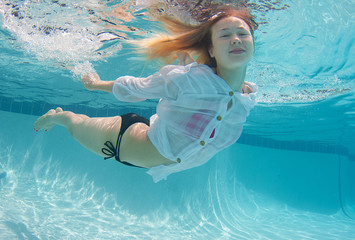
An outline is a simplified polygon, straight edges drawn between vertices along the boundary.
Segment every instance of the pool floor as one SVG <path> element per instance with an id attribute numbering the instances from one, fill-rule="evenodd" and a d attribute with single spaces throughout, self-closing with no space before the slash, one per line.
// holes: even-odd
<path id="1" fill-rule="evenodd" d="M 46 133 L 34 133 L 32 125 L 37 117 L 0 111 L 0 119 L 2 123 L 0 137 L 0 239 L 197 239 L 352 239 L 355 234 L 355 221 L 343 213 L 339 191 L 339 156 L 327 154 L 295 152 L 237 144 L 219 154 L 213 159 L 203 166 L 169 176 L 168 180 L 154 184 L 150 176 L 140 169 L 130 168 L 112 161 L 105 161 L 86 150 L 73 140 L 64 128 L 57 127 Z"/>

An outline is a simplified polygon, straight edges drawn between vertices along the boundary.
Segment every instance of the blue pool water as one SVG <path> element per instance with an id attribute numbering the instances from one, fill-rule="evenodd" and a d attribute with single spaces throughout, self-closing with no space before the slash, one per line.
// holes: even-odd
<path id="1" fill-rule="evenodd" d="M 109 94 L 86 91 L 78 80 L 79 74 L 92 66 L 105 79 L 110 80 L 122 75 L 146 76 L 160 68 L 158 63 L 145 64 L 121 39 L 138 37 L 148 34 L 156 27 L 138 7 L 147 1 L 101 1 L 0 0 L 0 239 L 222 239 L 355 239 L 355 102 L 354 23 L 355 4 L 353 0 L 334 1 L 247 1 L 261 24 L 256 35 L 256 54 L 248 69 L 248 80 L 259 85 L 258 105 L 251 112 L 240 140 L 229 148 L 221 152 L 203 166 L 169 176 L 167 180 L 155 184 L 145 170 L 127 167 L 114 161 L 105 161 L 81 147 L 63 128 L 57 127 L 46 133 L 34 133 L 32 124 L 38 116 L 56 106 L 91 116 L 111 116 L 133 111 L 147 117 L 154 113 L 155 101 L 132 104 L 118 102 Z M 178 5 L 183 2 L 179 0 L 168 3 Z M 181 10 L 170 14 L 182 14 Z"/>

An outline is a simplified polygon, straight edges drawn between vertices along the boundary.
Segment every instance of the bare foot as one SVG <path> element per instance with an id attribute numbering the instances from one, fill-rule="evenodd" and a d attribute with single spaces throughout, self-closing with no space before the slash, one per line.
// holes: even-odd
<path id="1" fill-rule="evenodd" d="M 63 112 L 62 108 L 58 107 L 58 108 L 54 110 L 54 109 L 49 110 L 47 113 L 42 116 L 38 118 L 34 124 L 34 130 L 37 131 L 41 130 L 42 129 L 46 131 L 50 130 L 50 129 L 56 125 L 52 120 L 54 115 L 60 112 Z"/>

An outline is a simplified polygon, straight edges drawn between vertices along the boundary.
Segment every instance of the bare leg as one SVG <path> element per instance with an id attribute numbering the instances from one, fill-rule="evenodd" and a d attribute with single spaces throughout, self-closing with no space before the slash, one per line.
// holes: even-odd
<path id="1" fill-rule="evenodd" d="M 56 125 L 60 125 L 66 127 L 74 138 L 82 145 L 91 151 L 101 156 L 105 156 L 101 150 L 103 148 L 106 141 L 110 141 L 114 144 L 116 143 L 122 120 L 120 116 L 101 118 L 89 118 L 88 116 L 74 113 L 69 111 L 63 111 L 60 107 L 55 110 L 53 109 L 49 111 L 34 123 L 34 127 L 36 131 L 43 129 L 44 130 L 48 130 Z M 161 156 L 149 139 L 147 135 L 149 128 L 147 125 L 140 123 L 136 123 L 129 127 L 123 136 L 122 139 L 120 151 L 120 160 L 131 163 L 135 165 L 148 168 L 162 164 L 167 165 L 174 162 Z"/>
<path id="2" fill-rule="evenodd" d="M 121 124 L 121 117 L 94 118 L 90 118 L 86 115 L 78 114 L 68 111 L 64 111 L 60 108 L 55 109 L 57 110 L 52 109 L 38 119 L 34 124 L 34 129 L 37 131 L 42 130 L 41 129 L 46 131 L 57 125 L 63 126 L 67 128 L 72 136 L 82 145 L 93 152 L 101 156 L 105 156 L 101 151 L 106 141 L 111 141 L 112 143 L 116 143 L 117 137 Z"/>

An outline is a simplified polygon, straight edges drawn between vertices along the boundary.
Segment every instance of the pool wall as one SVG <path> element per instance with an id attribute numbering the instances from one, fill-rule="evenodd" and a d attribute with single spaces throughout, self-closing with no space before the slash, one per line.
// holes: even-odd
<path id="1" fill-rule="evenodd" d="M 144 195 L 144 202 L 151 198 L 154 202 L 154 197 L 149 195 L 144 189 L 151 188 L 164 192 L 165 187 L 171 184 L 183 191 L 194 187 L 198 188 L 207 181 L 212 171 L 225 172 L 227 178 L 233 177 L 249 188 L 300 209 L 329 214 L 336 212 L 341 208 L 341 191 L 339 187 L 342 180 L 345 197 L 353 198 L 350 188 L 353 178 L 351 173 L 353 162 L 347 160 L 347 157 L 333 154 L 317 153 L 305 153 L 298 151 L 290 151 L 259 147 L 242 144 L 237 144 L 219 154 L 207 164 L 201 167 L 168 176 L 168 181 L 163 181 L 157 184 L 153 183 L 150 176 L 145 174 L 145 170 L 127 167 L 112 160 L 105 161 L 85 149 L 75 141 L 71 137 L 67 130 L 61 127 L 56 127 L 48 132 L 35 132 L 32 125 L 37 117 L 7 112 L 1 112 L 1 133 L 2 149 L 11 148 L 13 152 L 25 154 L 30 149 L 37 149 L 41 151 L 42 159 L 54 158 L 64 169 L 74 169 L 80 174 L 86 174 L 98 184 L 114 192 L 125 192 L 133 186 L 138 189 L 133 195 Z M 125 195 L 123 202 L 131 202 L 134 207 L 135 200 L 142 204 L 138 197 Z M 345 176 L 338 176 L 341 171 Z M 180 194 L 175 190 L 172 194 Z M 18 159 L 18 164 L 21 164 L 21 159 Z M 29 162 L 36 161 L 30 158 Z M 343 199 L 346 202 L 352 201 Z"/>

